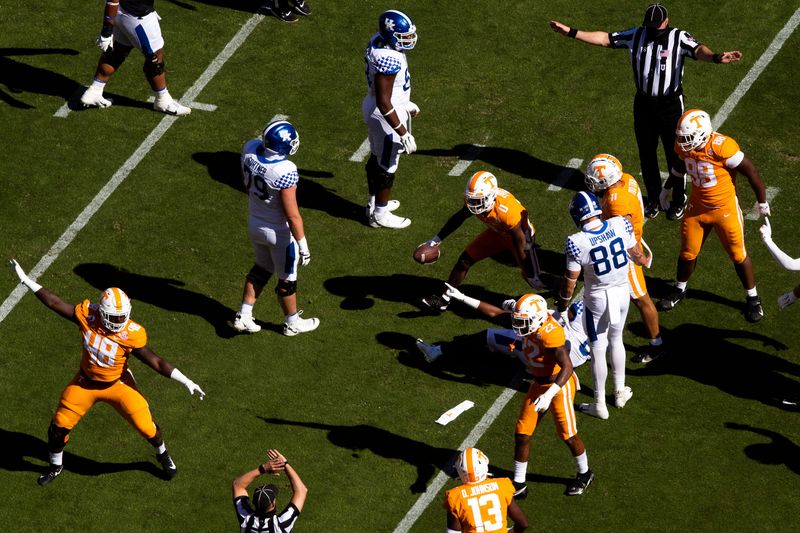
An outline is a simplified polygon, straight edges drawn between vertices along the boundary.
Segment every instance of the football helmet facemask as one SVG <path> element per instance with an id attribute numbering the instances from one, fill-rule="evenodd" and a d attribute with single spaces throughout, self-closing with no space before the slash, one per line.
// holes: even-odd
<path id="1" fill-rule="evenodd" d="M 569 212 L 576 226 L 580 228 L 585 220 L 593 217 L 602 215 L 602 211 L 598 199 L 592 192 L 580 191 L 574 195 L 569 205 Z"/>
<path id="2" fill-rule="evenodd" d="M 385 42 L 393 49 L 400 51 L 409 50 L 413 49 L 417 41 L 416 28 L 409 16 L 402 12 L 397 10 L 388 10 L 380 15 L 378 21 L 378 31 Z"/>
<path id="3" fill-rule="evenodd" d="M 615 156 L 606 153 L 602 153 L 593 157 L 586 169 L 585 174 L 585 184 L 590 191 L 597 194 L 606 190 L 619 181 L 622 177 L 622 167 L 619 161 Z"/>
<path id="4" fill-rule="evenodd" d="M 492 173 L 485 171 L 478 171 L 472 175 L 468 182 L 464 193 L 465 199 L 465 204 L 470 212 L 474 214 L 480 214 L 491 210 L 494 205 L 498 186 L 496 177 Z"/>
<path id="5" fill-rule="evenodd" d="M 123 290 L 113 287 L 107 289 L 101 294 L 99 302 L 98 311 L 104 328 L 110 332 L 115 333 L 122 331 L 126 326 L 128 322 L 132 306 L 130 300 Z"/>
<path id="6" fill-rule="evenodd" d="M 480 482 L 487 478 L 488 473 L 489 461 L 487 456 L 480 450 L 476 448 L 468 448 L 458 456 L 456 463 L 456 469 L 462 482 L 471 484 Z"/>
<path id="7" fill-rule="evenodd" d="M 676 139 L 678 144 L 681 149 L 687 152 L 702 147 L 708 142 L 713 131 L 710 116 L 704 111 L 697 109 L 692 109 L 685 112 L 680 119 L 676 131 Z"/>
<path id="8" fill-rule="evenodd" d="M 512 327 L 517 334 L 524 337 L 538 330 L 547 319 L 548 315 L 547 303 L 542 296 L 534 294 L 526 294 L 517 300 L 512 316 Z"/>
<path id="9" fill-rule="evenodd" d="M 282 120 L 270 122 L 264 129 L 262 135 L 262 143 L 265 149 L 269 150 L 277 154 L 285 156 L 295 154 L 300 144 L 298 132 L 290 122 Z"/>

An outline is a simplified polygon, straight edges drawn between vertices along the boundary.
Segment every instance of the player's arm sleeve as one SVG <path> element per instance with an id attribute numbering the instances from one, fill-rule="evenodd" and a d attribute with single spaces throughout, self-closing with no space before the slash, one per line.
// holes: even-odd
<path id="1" fill-rule="evenodd" d="M 610 32 L 608 36 L 610 43 L 609 47 L 617 49 L 620 48 L 626 48 L 630 49 L 633 45 L 634 37 L 637 29 L 637 26 L 626 30 L 614 32 Z"/>
<path id="2" fill-rule="evenodd" d="M 770 252 L 779 264 L 788 270 L 796 271 L 800 270 L 800 258 L 794 259 L 784 252 L 770 239 L 764 241 Z"/>

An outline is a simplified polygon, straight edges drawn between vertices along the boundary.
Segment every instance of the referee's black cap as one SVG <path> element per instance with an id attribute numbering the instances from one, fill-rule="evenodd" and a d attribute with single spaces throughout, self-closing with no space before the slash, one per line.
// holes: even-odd
<path id="1" fill-rule="evenodd" d="M 279 490 L 277 486 L 273 484 L 267 484 L 255 489 L 253 496 L 253 502 L 258 514 L 263 515 L 272 505 L 276 500 Z"/>
<path id="2" fill-rule="evenodd" d="M 644 27 L 659 28 L 668 17 L 668 12 L 666 7 L 659 3 L 650 4 L 646 9 L 643 24 Z"/>

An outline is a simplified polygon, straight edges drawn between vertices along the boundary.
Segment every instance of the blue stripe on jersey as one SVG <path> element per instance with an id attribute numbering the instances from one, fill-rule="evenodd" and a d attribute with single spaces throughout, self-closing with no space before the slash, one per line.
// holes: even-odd
<path id="1" fill-rule="evenodd" d="M 605 221 L 602 221 L 602 225 L 599 229 L 595 230 L 588 230 L 584 229 L 583 231 L 587 233 L 597 234 L 601 234 L 602 233 L 607 229 L 608 225 L 607 221 L 603 220 Z"/>
<path id="2" fill-rule="evenodd" d="M 399 60 L 393 57 L 387 56 L 377 58 L 375 64 L 377 72 L 386 75 L 393 75 L 398 73 L 401 69 L 401 64 Z"/>
<path id="3" fill-rule="evenodd" d="M 569 237 L 566 242 L 566 254 L 573 258 L 577 262 L 579 262 L 579 258 L 581 252 L 577 245 L 572 241 Z"/>
<path id="4" fill-rule="evenodd" d="M 277 181 L 273 184 L 280 189 L 284 189 L 292 187 L 296 185 L 299 181 L 299 176 L 297 171 L 291 171 L 279 177 Z"/>
<path id="5" fill-rule="evenodd" d="M 294 272 L 294 268 L 296 255 L 296 246 L 293 240 L 286 248 L 285 262 L 284 267 L 284 274 L 291 274 Z"/>
<path id="6" fill-rule="evenodd" d="M 384 169 L 388 169 L 391 166 L 394 147 L 393 135 L 389 134 L 384 137 L 384 144 L 381 156 L 380 166 Z"/>
<path id="7" fill-rule="evenodd" d="M 596 342 L 598 339 L 593 316 L 590 309 L 588 307 L 584 309 L 585 313 L 585 324 L 587 332 L 588 337 L 590 342 Z"/>
<path id="8" fill-rule="evenodd" d="M 142 25 L 137 25 L 135 31 L 136 34 L 142 47 L 143 52 L 148 55 L 151 55 L 155 52 L 152 50 L 152 46 Z"/>

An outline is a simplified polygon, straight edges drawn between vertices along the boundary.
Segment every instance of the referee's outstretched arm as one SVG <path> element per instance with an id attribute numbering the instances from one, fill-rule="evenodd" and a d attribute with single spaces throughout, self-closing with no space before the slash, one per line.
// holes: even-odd
<path id="1" fill-rule="evenodd" d="M 568 37 L 574 38 L 580 41 L 590 44 L 605 47 L 610 47 L 611 43 L 608 32 L 598 31 L 582 31 L 575 28 L 572 28 L 558 21 L 553 20 L 549 22 L 550 27 L 556 32 Z"/>
<path id="2" fill-rule="evenodd" d="M 700 44 L 695 51 L 696 58 L 704 61 L 718 63 L 728 63 L 740 60 L 742 56 L 741 51 L 728 51 L 715 54 L 709 47 L 704 44 Z"/>

